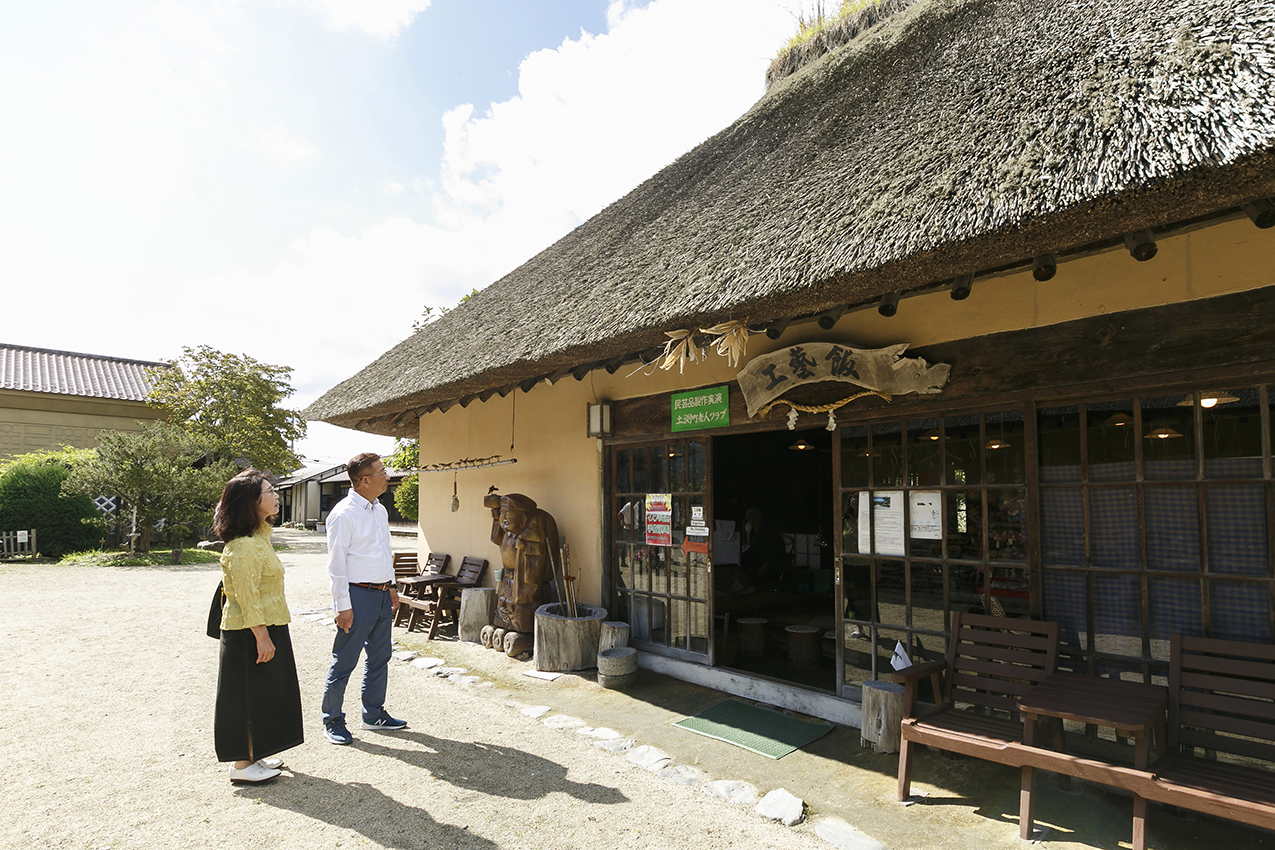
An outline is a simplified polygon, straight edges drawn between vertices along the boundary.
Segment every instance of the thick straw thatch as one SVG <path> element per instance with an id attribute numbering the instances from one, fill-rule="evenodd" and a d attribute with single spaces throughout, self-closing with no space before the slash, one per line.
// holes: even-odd
<path id="1" fill-rule="evenodd" d="M 930 286 L 959 274 L 1005 267 L 1044 252 L 1073 250 L 1129 232 L 1217 213 L 1275 192 L 1275 7 L 1264 0 L 922 0 L 774 86 L 748 113 L 550 247 L 321 397 L 306 412 L 307 417 L 381 433 L 404 433 L 414 411 L 659 346 L 666 330 L 701 327 L 747 315 L 756 320 L 802 315 Z"/>

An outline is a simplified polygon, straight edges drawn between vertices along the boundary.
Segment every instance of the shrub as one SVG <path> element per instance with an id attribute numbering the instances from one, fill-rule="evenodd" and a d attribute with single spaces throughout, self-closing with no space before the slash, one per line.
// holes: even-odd
<path id="1" fill-rule="evenodd" d="M 417 521 L 419 514 L 419 482 L 418 475 L 414 473 L 402 480 L 395 490 L 393 495 L 394 503 L 402 517 L 410 521 Z"/>
<path id="2" fill-rule="evenodd" d="M 97 547 L 106 526 L 92 501 L 88 496 L 62 492 L 62 484 L 74 468 L 87 462 L 94 454 L 93 450 L 78 450 L 67 447 L 60 451 L 42 451 L 16 457 L 0 465 L 0 531 L 37 530 L 36 542 L 40 555 L 59 559 L 63 554 Z"/>

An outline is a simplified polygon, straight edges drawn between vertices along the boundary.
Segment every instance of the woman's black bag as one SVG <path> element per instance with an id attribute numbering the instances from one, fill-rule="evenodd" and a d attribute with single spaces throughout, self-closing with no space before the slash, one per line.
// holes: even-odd
<path id="1" fill-rule="evenodd" d="M 225 597 L 223 583 L 219 581 L 213 597 L 209 612 L 207 624 L 207 633 L 210 638 L 220 639 L 221 634 L 220 623 L 221 625 Z"/>

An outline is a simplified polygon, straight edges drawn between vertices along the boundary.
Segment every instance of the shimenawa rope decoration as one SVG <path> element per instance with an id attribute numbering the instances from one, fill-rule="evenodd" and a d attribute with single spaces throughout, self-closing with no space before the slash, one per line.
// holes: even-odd
<path id="1" fill-rule="evenodd" d="M 787 405 L 791 408 L 788 417 L 788 430 L 795 430 L 798 411 L 809 413 L 829 412 L 829 423 L 827 430 L 834 430 L 836 426 L 834 411 L 857 399 L 869 396 L 877 396 L 888 402 L 892 402 L 892 394 L 874 391 L 865 391 L 840 400 L 823 405 L 813 406 L 800 404 L 784 399 L 779 399 L 764 406 L 758 411 L 758 416 L 763 417 L 778 405 Z"/>

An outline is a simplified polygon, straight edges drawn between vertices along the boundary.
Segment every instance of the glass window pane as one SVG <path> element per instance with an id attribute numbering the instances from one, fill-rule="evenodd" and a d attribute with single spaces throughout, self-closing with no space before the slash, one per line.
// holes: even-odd
<path id="1" fill-rule="evenodd" d="M 842 551 L 844 555 L 865 554 L 860 546 L 867 547 L 868 541 L 866 533 L 861 543 L 859 533 L 859 506 L 861 498 L 867 499 L 867 491 L 843 491 L 841 495 L 842 507 Z"/>
<path id="2" fill-rule="evenodd" d="M 1209 545 L 1209 572 L 1217 574 L 1269 576 L 1266 524 L 1265 489 L 1262 485 L 1238 485 L 1214 485 L 1206 488 L 1206 520 Z"/>
<path id="3" fill-rule="evenodd" d="M 672 548 L 664 550 L 668 555 L 667 559 L 669 566 L 669 594 L 676 596 L 686 596 L 688 592 L 688 586 L 689 578 L 686 564 L 687 556 L 677 545 Z"/>
<path id="4" fill-rule="evenodd" d="M 669 460 L 673 447 L 664 445 L 650 447 L 649 452 L 649 489 L 645 492 L 656 493 L 667 493 L 671 492 L 668 471 Z"/>
<path id="5" fill-rule="evenodd" d="M 1076 651 L 1088 649 L 1087 625 L 1086 576 L 1083 572 L 1046 569 L 1043 578 L 1043 610 L 1045 619 L 1059 623 L 1060 644 Z"/>
<path id="6" fill-rule="evenodd" d="M 890 661 L 897 643 L 902 643 L 908 649 L 908 637 L 906 631 L 881 628 L 875 629 L 876 639 L 874 643 L 875 655 L 875 677 L 879 680 L 888 680 L 893 671 Z"/>
<path id="7" fill-rule="evenodd" d="M 1114 576 L 1094 575 L 1093 612 L 1095 650 L 1103 653 L 1124 656 L 1140 657 L 1142 653 L 1141 636 L 1141 605 L 1140 582 L 1136 576 Z"/>
<path id="8" fill-rule="evenodd" d="M 631 449 L 618 449 L 616 453 L 616 493 L 630 493 L 632 480 L 630 468 L 632 453 Z"/>
<path id="9" fill-rule="evenodd" d="M 997 566 L 989 568 L 991 579 L 990 585 L 987 589 L 990 612 L 999 616 L 1003 615 L 1026 617 L 1030 612 L 1030 586 L 1026 569 Z"/>
<path id="10" fill-rule="evenodd" d="M 844 666 L 845 681 L 847 685 L 860 685 L 863 681 L 872 681 L 872 654 L 871 627 L 863 626 L 858 628 L 847 628 L 845 633 Z"/>
<path id="11" fill-rule="evenodd" d="M 1084 522 L 1083 491 L 1078 488 L 1042 488 L 1040 492 L 1042 563 L 1051 566 L 1080 566 L 1084 564 Z"/>
<path id="12" fill-rule="evenodd" d="M 978 610 L 981 606 L 981 600 L 979 595 L 981 570 L 977 567 L 952 565 L 948 567 L 948 577 L 949 585 L 948 589 L 950 610 L 965 613 Z M 945 622 L 945 630 L 950 626 L 950 622 Z"/>
<path id="13" fill-rule="evenodd" d="M 902 486 L 904 482 L 903 465 L 903 436 L 900 424 L 896 422 L 878 423 L 872 426 L 873 442 L 871 456 L 874 485 L 878 487 L 891 486 Z"/>
<path id="14" fill-rule="evenodd" d="M 1017 409 L 986 414 L 985 419 L 987 484 L 1021 484 L 1025 483 L 1023 413 Z"/>
<path id="15" fill-rule="evenodd" d="M 619 497 L 616 501 L 614 532 L 617 541 L 633 541 L 634 534 L 642 510 L 633 497 Z"/>
<path id="16" fill-rule="evenodd" d="M 704 444 L 696 440 L 687 444 L 689 471 L 688 490 L 695 492 L 703 492 L 707 490 L 706 448 Z"/>
<path id="17" fill-rule="evenodd" d="M 1093 403 L 1086 405 L 1087 433 L 1087 449 L 1090 481 L 1134 481 L 1137 440 L 1134 424 L 1134 406 L 1131 399 L 1114 402 Z"/>
<path id="18" fill-rule="evenodd" d="M 946 417 L 944 421 L 945 440 L 944 451 L 946 471 L 945 483 L 949 485 L 979 485 L 982 480 L 981 472 L 980 429 L 977 415 Z"/>
<path id="19" fill-rule="evenodd" d="M 650 592 L 651 553 L 658 551 L 649 547 L 639 545 L 633 548 L 633 588 L 639 591 Z"/>
<path id="20" fill-rule="evenodd" d="M 708 614 L 708 607 L 706 603 L 691 602 L 689 607 L 688 634 L 688 649 L 693 652 L 704 653 L 708 651 L 709 636 L 711 628 L 711 624 Z"/>
<path id="21" fill-rule="evenodd" d="M 617 565 L 618 571 L 617 582 L 617 590 L 622 591 L 632 589 L 634 580 L 633 559 L 633 547 L 626 545 L 618 545 L 617 550 Z"/>
<path id="22" fill-rule="evenodd" d="M 846 557 L 842 568 L 843 574 L 843 597 L 845 601 L 844 617 L 849 620 L 869 621 L 871 610 L 871 569 L 869 560 L 865 558 Z"/>
<path id="23" fill-rule="evenodd" d="M 1200 403 L 1202 408 L 1205 473 L 1206 478 L 1262 478 L 1262 441 L 1259 391 L 1255 389 L 1227 390 L 1201 392 Z"/>
<path id="24" fill-rule="evenodd" d="M 896 561 L 883 561 L 878 563 L 877 584 L 877 608 L 875 622 L 895 626 L 906 626 L 905 593 L 905 578 L 904 563 Z"/>
<path id="25" fill-rule="evenodd" d="M 676 648 L 685 649 L 688 635 L 688 625 L 687 608 L 688 602 L 682 599 L 669 599 L 670 627 L 669 645 Z"/>
<path id="26" fill-rule="evenodd" d="M 841 486 L 845 489 L 867 487 L 869 482 L 869 461 L 868 430 L 866 426 L 859 425 L 840 428 L 841 444 Z"/>
<path id="27" fill-rule="evenodd" d="M 668 458 L 670 481 L 669 485 L 671 492 L 684 492 L 688 489 L 687 468 L 688 467 L 685 446 L 680 444 L 673 444 L 668 447 Z"/>
<path id="28" fill-rule="evenodd" d="M 647 470 L 648 449 L 644 447 L 632 449 L 632 462 L 633 492 L 638 493 L 652 492 L 648 486 L 649 478 Z"/>
<path id="29" fill-rule="evenodd" d="M 1149 593 L 1150 634 L 1153 641 L 1167 641 L 1175 632 L 1190 636 L 1203 636 L 1203 626 L 1201 604 L 1201 583 L 1199 579 L 1188 580 L 1172 578 L 1150 577 L 1148 581 Z"/>
<path id="30" fill-rule="evenodd" d="M 939 419 L 929 419 L 927 420 L 913 420 L 908 423 L 908 459 L 910 480 L 913 486 L 937 486 L 942 483 L 941 438 Z"/>
<path id="31" fill-rule="evenodd" d="M 1079 406 L 1045 408 L 1038 411 L 1038 450 L 1040 466 L 1040 479 L 1043 484 L 1081 481 L 1081 461 L 1079 431 Z"/>
<path id="32" fill-rule="evenodd" d="M 1026 492 L 1023 488 L 988 490 L 988 511 L 990 516 L 989 539 L 989 560 L 1026 561 Z"/>
<path id="33" fill-rule="evenodd" d="M 912 563 L 910 567 L 912 591 L 911 627 L 933 631 L 944 631 L 944 582 L 942 566 L 934 564 Z"/>
<path id="34" fill-rule="evenodd" d="M 948 491 L 946 495 L 946 510 L 948 557 L 952 559 L 981 561 L 983 557 L 983 517 L 982 490 L 976 489 Z"/>
<path id="35" fill-rule="evenodd" d="M 1194 480 L 1196 476 L 1194 415 L 1192 407 L 1179 405 L 1184 396 L 1176 395 L 1141 400 L 1143 434 L 1144 474 L 1145 480 Z"/>
<path id="36" fill-rule="evenodd" d="M 1132 487 L 1100 488 L 1090 489 L 1090 536 L 1092 565 L 1097 567 L 1137 569 L 1139 565 L 1139 543 L 1136 490 Z"/>
<path id="37" fill-rule="evenodd" d="M 701 599 L 707 599 L 709 594 L 708 583 L 708 561 L 705 555 L 693 552 L 689 557 L 686 567 L 688 573 L 689 589 L 689 594 L 692 598 Z"/>
<path id="38" fill-rule="evenodd" d="M 1269 586 L 1264 583 L 1212 581 L 1209 585 L 1211 620 L 1210 637 L 1259 643 L 1268 643 L 1271 639 L 1271 615 Z"/>
<path id="39" fill-rule="evenodd" d="M 669 555 L 672 551 L 666 547 L 646 547 L 648 566 L 652 593 L 667 594 L 669 586 Z"/>
<path id="40" fill-rule="evenodd" d="M 1147 565 L 1149 569 L 1197 572 L 1201 570 L 1197 489 L 1194 485 L 1172 487 L 1160 486 L 1147 486 L 1144 491 L 1147 533 Z"/>

